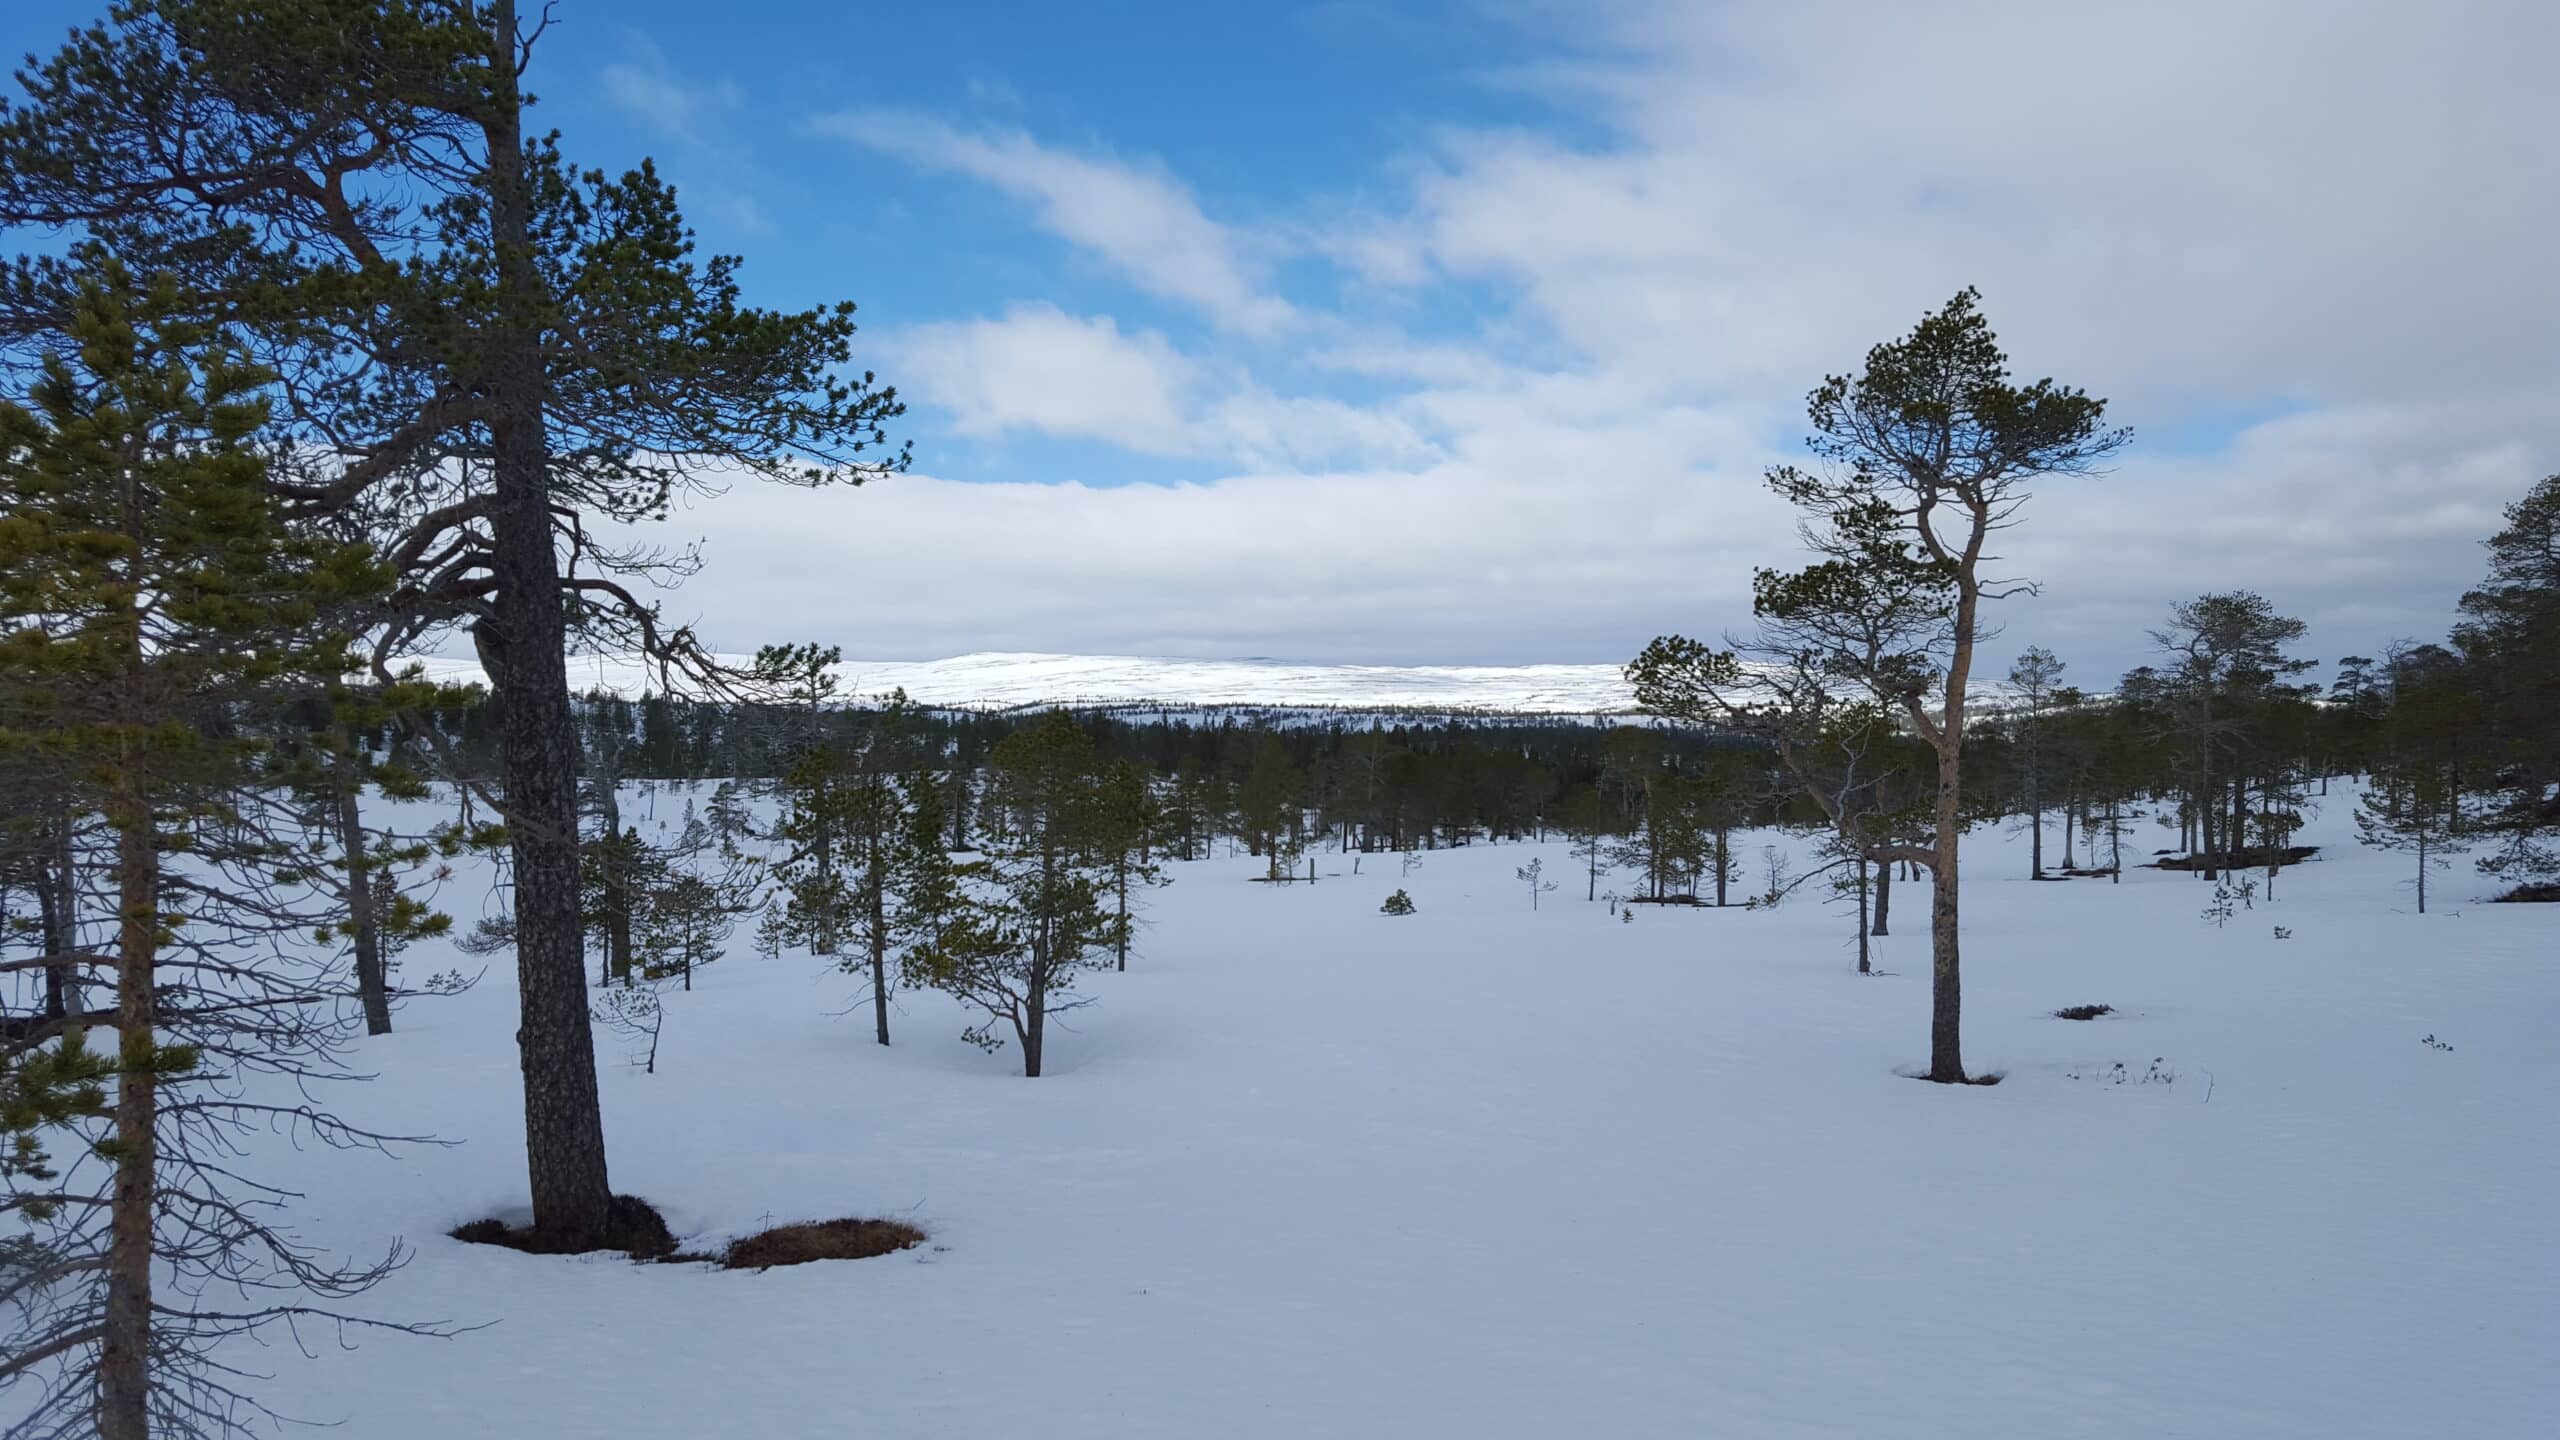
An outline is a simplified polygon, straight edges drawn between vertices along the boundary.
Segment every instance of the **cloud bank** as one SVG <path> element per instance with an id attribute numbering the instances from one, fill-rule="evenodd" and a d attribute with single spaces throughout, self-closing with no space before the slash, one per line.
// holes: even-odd
<path id="1" fill-rule="evenodd" d="M 956 434 L 997 444 L 1059 439 L 1196 462 L 1218 478 L 1199 484 L 978 484 L 924 452 L 919 473 L 837 496 L 739 493 L 676 521 L 710 540 L 713 571 L 670 602 L 728 648 L 808 635 L 876 656 L 1007 649 L 1486 663 L 1624 658 L 1653 633 L 1745 624 L 1750 568 L 1793 563 L 1792 517 L 1757 484 L 1765 465 L 1791 456 L 1807 388 L 1972 283 L 2020 367 L 2107 394 L 2138 440 L 2113 476 L 2040 494 L 2006 548 L 2045 593 L 2004 608 L 2005 646 L 2053 645 L 2089 684 L 2113 678 L 2169 604 L 2208 588 L 2254 587 L 2313 623 L 2312 649 L 2327 656 L 2441 632 L 2503 504 L 2560 461 L 2560 290 L 2548 253 L 2560 226 L 2559 10 L 2533 3 L 2062 6 L 1978 2 L 1953 6 L 1611 4 L 1530 38 L 1553 61 L 1487 78 L 1543 101 L 1555 126 L 1443 127 L 1369 177 L 1393 202 L 1348 213 L 1310 196 L 1295 214 L 1198 192 L 1123 135 L 1109 148 L 956 117 L 874 108 L 817 122 L 833 139 L 999 196 L 1034 230 L 1197 325 L 1147 324 L 1035 294 L 989 295 L 981 311 L 877 335 L 883 373 Z"/>

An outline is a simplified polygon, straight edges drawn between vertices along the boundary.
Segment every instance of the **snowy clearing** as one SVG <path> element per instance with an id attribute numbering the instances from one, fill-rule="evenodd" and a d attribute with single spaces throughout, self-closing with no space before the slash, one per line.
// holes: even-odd
<path id="1" fill-rule="evenodd" d="M 645 1076 L 599 1036 L 614 1182 L 659 1204 L 690 1246 L 787 1220 L 892 1214 L 928 1228 L 930 1249 L 760 1273 L 529 1256 L 449 1241 L 445 1229 L 517 1202 L 524 1190 L 510 976 L 402 1011 L 399 1032 L 362 1049 L 381 1080 L 337 1097 L 351 1119 L 463 1141 L 453 1149 L 260 1156 L 309 1191 L 297 1214 L 310 1239 L 360 1253 L 407 1236 L 416 1260 L 361 1304 L 386 1317 L 493 1324 L 449 1341 L 363 1336 L 352 1352 L 238 1351 L 280 1411 L 388 1440 L 504 1433 L 569 1437 L 1550 1435 L 1803 1437 L 2532 1436 L 2560 1433 L 2550 1097 L 2560 1086 L 2560 910 L 2458 903 L 2410 914 L 2399 859 L 2357 849 L 2341 792 L 2303 837 L 2327 849 L 2223 929 L 2198 917 L 2210 887 L 2182 874 L 2030 884 L 2019 842 L 1978 830 L 1967 848 L 1967 1059 L 2007 1077 L 1993 1089 L 1931 1087 L 1896 1074 L 1926 1056 L 1926 885 L 1900 885 L 1880 978 L 1853 976 L 1845 920 L 1806 890 L 1776 912 L 1648 910 L 1626 924 L 1592 903 L 1562 844 L 1434 851 L 1408 876 L 1393 856 L 1322 855 L 1316 886 L 1249 884 L 1262 862 L 1241 856 L 1174 866 L 1129 973 L 1089 977 L 1100 1004 L 1068 1017 L 1040 1081 L 959 1042 L 960 1016 L 934 995 L 902 995 L 894 1049 L 872 1045 L 852 980 L 805 956 L 760 959 L 745 939 L 669 1004 L 659 1073 Z M 1564 886 L 1535 913 L 1513 869 L 1536 853 Z M 472 872 L 444 897 L 468 921 L 485 877 Z M 404 958 L 412 976 L 452 963 L 439 943 Z M 2117 1013 L 2076 1024 L 2048 1012 L 2091 1002 Z M 1420 913 L 1376 913 L 1399 885 Z M 2442 894 L 2486 890 L 2457 869 Z"/>

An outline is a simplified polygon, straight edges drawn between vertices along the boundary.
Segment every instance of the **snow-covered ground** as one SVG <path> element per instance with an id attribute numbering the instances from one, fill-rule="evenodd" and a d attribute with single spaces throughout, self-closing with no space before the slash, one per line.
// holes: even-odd
<path id="1" fill-rule="evenodd" d="M 1265 659 L 1192 660 L 1171 658 L 995 652 L 924 661 L 848 661 L 835 668 L 848 697 L 870 697 L 901 688 L 927 706 L 999 710 L 1056 706 L 1121 707 L 1150 705 L 1572 715 L 1621 714 L 1633 710 L 1634 699 L 1617 663 L 1502 666 L 1383 666 L 1295 664 Z M 572 656 L 569 675 L 573 687 L 636 694 L 656 683 L 643 667 L 626 656 Z M 435 677 L 458 682 L 480 680 L 478 665 L 466 660 L 432 659 L 425 662 Z"/>
<path id="2" fill-rule="evenodd" d="M 1924 1059 L 1928 986 L 1924 889 L 1900 886 L 1880 978 L 1853 976 L 1845 920 L 1806 893 L 1773 912 L 1647 912 L 1624 924 L 1590 902 L 1561 845 L 1435 851 L 1408 877 L 1393 857 L 1322 856 L 1318 885 L 1254 885 L 1249 857 L 1174 866 L 1130 973 L 1098 975 L 1040 1081 L 959 1041 L 960 1016 L 932 995 L 901 998 L 894 1048 L 875 1047 L 850 980 L 803 956 L 759 959 L 745 941 L 669 1006 L 659 1074 L 602 1056 L 614 1178 L 702 1242 L 776 1221 L 855 1214 L 907 1215 L 932 1231 L 933 1249 L 760 1273 L 523 1255 L 445 1240 L 444 1230 L 522 1198 L 510 977 L 448 1002 L 418 1001 L 363 1056 L 381 1077 L 340 1104 L 362 1121 L 463 1141 L 397 1157 L 280 1151 L 259 1161 L 302 1184 L 310 1236 L 358 1252 L 406 1235 L 417 1259 L 365 1302 L 388 1317 L 495 1323 L 448 1341 L 366 1337 L 354 1351 L 241 1353 L 280 1408 L 367 1437 L 1249 1437 L 2214 1437 L 2533 1437 L 2560 1433 L 2559 1189 L 2560 909 L 2463 903 L 2482 887 L 2457 869 L 2414 915 L 2401 859 L 2358 850 L 2339 794 L 2308 838 L 2329 848 L 2221 929 L 2198 917 L 2210 888 L 2182 875 L 2029 884 L 2020 840 L 1978 832 L 1968 852 L 1966 1041 L 1973 1066 L 2006 1074 L 1996 1088 L 1936 1088 L 1896 1073 Z M 1535 912 L 1513 870 L 1535 854 L 1564 885 Z M 2120 1012 L 2085 1025 L 2047 1014 L 2083 1002 Z M 1400 884 L 1420 913 L 1376 913 Z"/>

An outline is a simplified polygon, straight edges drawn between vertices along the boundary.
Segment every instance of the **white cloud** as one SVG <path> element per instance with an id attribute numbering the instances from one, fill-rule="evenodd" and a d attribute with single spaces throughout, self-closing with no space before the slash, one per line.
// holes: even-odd
<path id="1" fill-rule="evenodd" d="M 1139 453 L 1191 454 L 1186 394 L 1194 382 L 1191 367 L 1162 336 L 1148 332 L 1125 335 L 1109 317 L 1079 318 L 1042 302 L 1011 306 L 1001 319 L 929 324 L 894 335 L 886 342 L 903 390 L 948 411 L 961 434 L 992 437 L 1014 429 L 1108 441 Z"/>
<path id="2" fill-rule="evenodd" d="M 1184 354 L 1161 336 L 1040 306 L 908 332 L 882 369 L 969 434 L 1052 433 L 1225 462 L 1237 477 L 1192 487 L 978 486 L 908 477 L 850 497 L 741 496 L 712 508 L 714 582 L 685 597 L 731 649 L 800 624 L 865 655 L 1012 648 L 1422 661 L 1616 659 L 1662 628 L 1709 634 L 1746 621 L 1750 567 L 1793 562 L 1790 516 L 1756 482 L 1800 430 L 1802 393 L 1967 284 L 1977 284 L 2021 369 L 2089 386 L 2143 433 L 2111 478 L 2048 486 L 2004 545 L 2044 596 L 2004 607 L 2005 646 L 2053 643 L 2095 684 L 2135 661 L 2169 603 L 2209 588 L 2254 587 L 2313 623 L 2310 651 L 2329 655 L 2441 632 L 2503 504 L 2560 461 L 2560 292 L 2546 251 L 2560 224 L 2560 90 L 2547 84 L 2560 8 L 2471 0 L 2426 7 L 2173 3 L 2128 9 L 1982 1 L 1950 7 L 1662 1 L 1586 11 L 1544 43 L 1566 61 L 1512 78 L 1570 115 L 1570 127 L 1439 131 L 1424 151 L 1380 158 L 1405 202 L 1280 217 L 1258 232 L 1216 223 L 1181 181 L 1156 169 L 894 111 L 835 117 L 829 130 L 925 167 L 973 176 L 1031 205 L 1036 223 L 1256 344 Z M 1268 269 L 1282 255 L 1329 257 L 1355 287 L 1407 291 L 1414 304 L 1335 309 L 1278 299 Z M 1464 328 L 1400 323 L 1467 306 Z M 1278 382 L 1312 372 L 1333 383 L 1308 396 Z"/>
<path id="3" fill-rule="evenodd" d="M 718 79 L 695 80 L 678 75 L 662 49 L 644 35 L 630 34 L 627 58 L 604 65 L 597 76 L 607 100 L 659 134 L 699 143 L 714 117 L 739 109 L 743 98 L 735 83 Z"/>
<path id="4" fill-rule="evenodd" d="M 923 325 L 889 335 L 881 342 L 906 394 L 948 412 L 958 434 L 992 438 L 1016 431 L 1105 442 L 1141 454 L 1206 458 L 1248 469 L 1286 470 L 1340 463 L 1418 463 L 1437 453 L 1412 424 L 1386 410 L 1320 397 L 1282 396 L 1237 373 L 1212 372 L 1153 331 L 1124 332 L 1111 317 L 1077 317 L 1041 301 L 1011 305 L 1000 318 Z"/>
<path id="5" fill-rule="evenodd" d="M 1236 233 L 1207 217 L 1188 189 L 1168 175 L 1105 156 L 1076 154 L 1043 145 L 1018 129 L 968 133 L 926 116 L 895 110 L 866 110 L 820 117 L 816 129 L 932 170 L 965 174 L 1032 205 L 1040 227 L 1109 261 L 1143 291 L 1198 307 L 1221 325 L 1249 334 L 1268 334 L 1286 327 L 1295 316 L 1291 305 L 1268 292 Z"/>
<path id="6" fill-rule="evenodd" d="M 2235 394 L 2363 398 L 2416 384 L 2442 389 L 2551 362 L 2560 289 L 2539 272 L 2560 216 L 2560 94 L 2547 80 L 2560 40 L 2560 10 L 2537 4 L 2366 5 L 2175 3 L 2129 8 L 2016 3 L 1883 7 L 1833 0 L 1781 3 L 1618 5 L 1596 35 L 1609 51 L 1553 82 L 1610 126 L 1607 142 L 1583 146 L 1524 131 L 1458 137 L 1417 195 L 1426 255 L 1442 267 L 1515 285 L 1523 305 L 1589 356 L 1622 357 L 1689 387 L 1791 385 L 1846 360 L 1963 284 L 1981 284 L 2016 351 L 2129 401 L 2166 405 Z"/>

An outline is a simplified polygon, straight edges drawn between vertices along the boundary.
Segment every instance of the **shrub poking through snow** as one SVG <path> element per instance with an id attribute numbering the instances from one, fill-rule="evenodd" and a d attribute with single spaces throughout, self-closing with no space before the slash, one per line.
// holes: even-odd
<path id="1" fill-rule="evenodd" d="M 2155 1057 L 2143 1072 L 2132 1071 L 2127 1063 L 2119 1061 L 2104 1067 L 2083 1067 L 2066 1071 L 2066 1077 L 2075 1080 L 2088 1080 L 2111 1086 L 2173 1085 L 2178 1073 L 2167 1065 L 2163 1057 Z"/>
<path id="2" fill-rule="evenodd" d="M 1405 890 L 1399 888 L 1384 901 L 1380 913 L 1393 916 L 1403 916 L 1415 913 L 1416 906 Z"/>
<path id="3" fill-rule="evenodd" d="M 2091 1004 L 2066 1007 L 2052 1012 L 2055 1018 L 2078 1021 L 2090 1021 L 2113 1012 L 2113 1007 L 2105 1004 Z"/>

